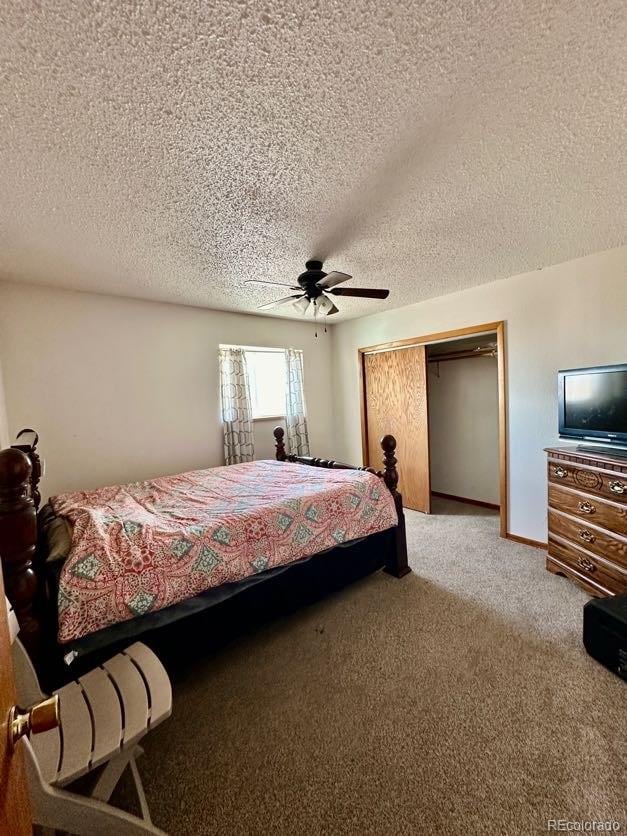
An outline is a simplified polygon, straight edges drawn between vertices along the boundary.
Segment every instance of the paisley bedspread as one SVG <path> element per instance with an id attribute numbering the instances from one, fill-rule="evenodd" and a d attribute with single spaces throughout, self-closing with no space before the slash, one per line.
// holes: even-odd
<path id="1" fill-rule="evenodd" d="M 196 471 L 119 486 L 62 494 L 50 500 L 56 514 L 67 518 L 72 525 L 72 548 L 61 572 L 58 595 L 59 641 L 66 643 L 110 625 L 175 604 L 221 584 L 239 581 L 253 574 L 297 560 L 395 525 L 398 521 L 392 496 L 378 477 L 363 471 L 326 469 L 269 460 Z"/>

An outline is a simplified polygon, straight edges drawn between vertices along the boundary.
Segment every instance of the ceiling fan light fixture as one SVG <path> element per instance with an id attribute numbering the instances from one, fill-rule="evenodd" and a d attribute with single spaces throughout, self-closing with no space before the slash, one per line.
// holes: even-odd
<path id="1" fill-rule="evenodd" d="M 330 299 L 324 295 L 323 295 L 318 298 L 317 302 L 317 306 L 320 313 L 324 315 L 328 314 L 329 312 L 334 306 Z"/>
<path id="2" fill-rule="evenodd" d="M 309 308 L 310 302 L 307 297 L 304 296 L 299 299 L 293 303 L 293 306 L 303 314 L 305 314 Z"/>

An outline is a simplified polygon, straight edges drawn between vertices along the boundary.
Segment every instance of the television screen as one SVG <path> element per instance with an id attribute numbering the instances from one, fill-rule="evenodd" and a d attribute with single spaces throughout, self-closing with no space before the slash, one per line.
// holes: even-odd
<path id="1" fill-rule="evenodd" d="M 564 427 L 584 435 L 595 432 L 623 434 L 627 432 L 627 368 L 600 372 L 584 371 L 564 374 L 563 409 L 563 423 Z"/>

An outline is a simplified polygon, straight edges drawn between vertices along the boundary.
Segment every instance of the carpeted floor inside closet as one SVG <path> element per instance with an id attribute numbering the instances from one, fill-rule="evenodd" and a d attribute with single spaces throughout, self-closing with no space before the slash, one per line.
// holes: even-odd
<path id="1" fill-rule="evenodd" d="M 139 762 L 155 824 L 174 834 L 521 834 L 546 832 L 548 819 L 615 819 L 627 828 L 625 803 L 627 782 L 626 742 L 627 686 L 584 654 L 580 636 L 585 592 L 545 571 L 543 551 L 499 539 L 497 515 L 471 506 L 437 500 L 433 517 L 407 512 L 411 575 L 400 581 L 380 572 L 315 605 L 239 639 L 220 652 L 174 672 L 174 716 L 146 738 L 145 755 Z"/>

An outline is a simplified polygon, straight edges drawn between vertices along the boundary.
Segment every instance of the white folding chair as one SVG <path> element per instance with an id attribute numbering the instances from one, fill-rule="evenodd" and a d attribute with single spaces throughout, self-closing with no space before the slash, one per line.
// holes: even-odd
<path id="1" fill-rule="evenodd" d="M 137 642 L 86 674 L 56 691 L 59 698 L 59 727 L 19 741 L 24 748 L 34 823 L 48 829 L 65 831 L 81 836 L 135 836 L 141 834 L 165 834 L 152 824 L 136 760 L 142 750 L 138 743 L 144 735 L 171 714 L 171 685 L 167 673 L 154 653 L 142 643 Z M 18 701 L 27 707 L 48 698 L 41 691 L 36 673 L 24 648 L 17 637 L 19 628 L 15 614 L 7 601 Z M 131 770 L 141 807 L 142 819 L 107 803 L 127 765 Z M 62 789 L 65 785 L 105 764 L 89 796 Z"/>

